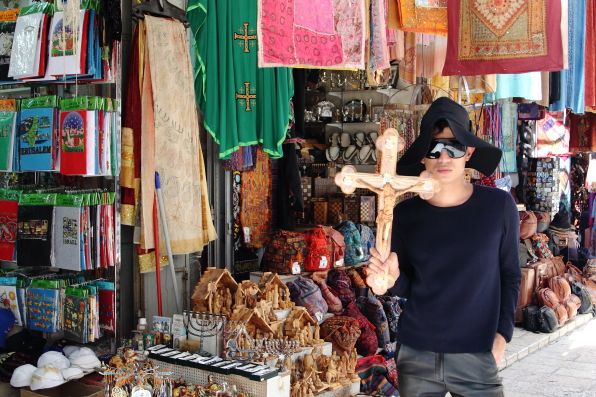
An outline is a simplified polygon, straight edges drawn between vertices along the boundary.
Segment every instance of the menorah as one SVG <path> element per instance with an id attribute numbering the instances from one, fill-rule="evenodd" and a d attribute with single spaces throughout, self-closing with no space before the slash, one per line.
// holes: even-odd
<path id="1" fill-rule="evenodd" d="M 191 335 L 199 338 L 201 343 L 201 350 L 202 350 L 204 339 L 209 338 L 215 338 L 215 347 L 214 345 L 215 351 L 209 353 L 219 354 L 221 349 L 220 348 L 221 337 L 225 328 L 227 320 L 226 316 L 218 314 L 206 313 L 190 311 L 185 310 L 183 313 L 184 324 L 187 334 L 187 338 Z"/>

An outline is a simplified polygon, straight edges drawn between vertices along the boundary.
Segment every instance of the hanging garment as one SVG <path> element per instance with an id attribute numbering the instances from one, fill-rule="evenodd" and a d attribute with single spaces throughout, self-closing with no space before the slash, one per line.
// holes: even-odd
<path id="1" fill-rule="evenodd" d="M 257 68 L 257 0 L 250 0 L 239 2 L 231 0 L 193 0 L 189 3 L 187 14 L 195 40 L 195 89 L 197 101 L 204 115 L 203 125 L 219 145 L 219 158 L 227 158 L 241 146 L 248 146 L 261 143 L 265 152 L 276 158 L 283 156 L 281 145 L 285 138 L 290 118 L 290 100 L 293 94 L 293 82 L 291 70 L 286 68 Z M 261 37 L 266 33 L 260 32 Z"/>
<path id="2" fill-rule="evenodd" d="M 254 248 L 259 248 L 263 247 L 267 240 L 270 232 L 272 215 L 271 206 L 272 174 L 270 161 L 269 157 L 260 147 L 257 151 L 257 159 L 255 169 L 243 173 L 241 180 L 241 202 L 240 221 L 244 238 L 245 245 Z"/>
<path id="3" fill-rule="evenodd" d="M 478 0 L 453 0 L 448 8 L 449 28 L 447 57 L 442 75 L 466 75 L 498 73 L 523 73 L 533 71 L 545 71 L 560 70 L 563 66 L 563 50 L 561 42 L 561 30 L 553 27 L 559 27 L 561 18 L 561 0 L 547 0 L 511 1 L 498 3 Z"/>
<path id="4" fill-rule="evenodd" d="M 259 14 L 258 18 L 259 52 L 259 67 L 290 66 L 297 66 L 315 68 L 343 68 L 364 69 L 365 55 L 366 12 L 364 0 L 322 0 L 314 2 L 307 0 L 258 0 Z M 375 23 L 380 26 L 382 22 L 384 32 L 384 0 L 372 0 L 370 3 L 376 14 L 382 16 L 382 20 Z M 248 30 L 243 36 L 250 38 Z M 253 0 L 245 2 L 252 6 Z"/>
<path id="5" fill-rule="evenodd" d="M 496 86 L 495 99 L 519 97 L 523 98 L 529 101 L 542 101 L 542 76 L 541 72 L 529 72 L 531 73 L 515 74 L 498 74 Z"/>
<path id="6" fill-rule="evenodd" d="M 568 62 L 569 68 L 561 71 L 561 99 L 550 106 L 551 111 L 562 111 L 568 107 L 575 113 L 584 113 L 585 107 L 585 70 L 584 61 L 586 30 L 586 0 L 569 0 L 568 5 Z"/>
<path id="7" fill-rule="evenodd" d="M 159 172 L 170 241 L 173 254 L 185 254 L 201 251 L 206 244 L 216 238 L 209 205 L 203 156 L 199 140 L 199 127 L 192 82 L 192 71 L 185 29 L 182 23 L 175 20 L 145 16 L 146 39 L 142 103 L 142 165 L 141 169 L 142 191 L 142 232 L 144 249 L 153 248 L 153 210 L 155 187 L 155 171 Z M 188 87 L 182 91 L 178 87 Z M 165 244 L 161 249 L 165 253 Z M 174 58 L 177 62 L 172 64 Z"/>
<path id="8" fill-rule="evenodd" d="M 499 168 L 502 173 L 517 172 L 516 152 L 517 134 L 517 104 L 511 101 L 507 101 L 501 104 L 501 118 L 500 116 L 501 126 L 500 142 L 499 146 L 503 153 Z"/>
<path id="9" fill-rule="evenodd" d="M 571 113 L 569 116 L 570 120 L 570 150 L 573 154 L 584 152 L 592 152 L 596 151 L 596 114 L 590 113 L 586 113 L 583 115 L 579 115 Z"/>
<path id="10" fill-rule="evenodd" d="M 296 213 L 304 212 L 304 201 L 302 193 L 302 189 L 295 144 L 283 144 L 284 154 L 283 158 L 279 162 L 279 191 L 276 195 L 278 198 L 278 206 L 279 210 L 278 227 L 281 229 L 289 229 L 295 227 L 296 223 Z"/>
<path id="11" fill-rule="evenodd" d="M 592 112 L 596 112 L 596 51 L 593 50 L 596 48 L 596 1 L 592 0 L 588 0 L 586 6 L 586 26 L 584 55 L 585 63 L 585 106 L 590 108 Z"/>
<path id="12" fill-rule="evenodd" d="M 126 92 L 125 103 L 123 107 L 121 142 L 121 169 L 120 173 L 121 199 L 121 221 L 122 225 L 135 226 L 136 205 L 140 188 L 141 152 L 141 123 L 142 117 L 140 93 L 140 83 L 143 79 L 144 66 L 141 65 L 145 58 L 139 55 L 144 49 L 144 24 L 138 24 L 135 30 L 132 41 L 130 62 L 128 67 L 129 73 Z"/>
<path id="13" fill-rule="evenodd" d="M 370 53 L 368 65 L 368 70 L 374 73 L 381 72 L 386 69 L 390 68 L 390 63 L 388 46 L 387 42 L 386 19 L 385 17 L 386 13 L 385 0 L 370 0 L 370 32 L 369 43 Z"/>
<path id="14" fill-rule="evenodd" d="M 448 0 L 390 0 L 390 2 L 397 2 L 397 12 L 398 28 L 404 31 L 410 32 L 440 35 L 447 35 L 448 30 L 447 27 L 447 8 Z"/>

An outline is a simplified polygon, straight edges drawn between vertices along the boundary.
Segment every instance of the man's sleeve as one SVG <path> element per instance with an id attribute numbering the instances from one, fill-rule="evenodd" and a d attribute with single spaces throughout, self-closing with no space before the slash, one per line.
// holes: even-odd
<path id="1" fill-rule="evenodd" d="M 509 194 L 506 198 L 504 208 L 504 225 L 500 248 L 500 266 L 501 298 L 500 315 L 498 325 L 497 332 L 503 336 L 507 342 L 510 342 L 513 332 L 515 311 L 517 303 L 521 278 L 521 274 L 518 249 L 519 247 L 519 217 L 517 208 L 512 198 Z"/>

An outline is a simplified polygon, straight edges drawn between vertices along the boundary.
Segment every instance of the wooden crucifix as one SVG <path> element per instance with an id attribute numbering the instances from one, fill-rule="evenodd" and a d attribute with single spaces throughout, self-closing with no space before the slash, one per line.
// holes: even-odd
<path id="1" fill-rule="evenodd" d="M 409 192 L 418 193 L 422 199 L 430 199 L 439 188 L 438 183 L 425 171 L 418 177 L 400 176 L 396 175 L 397 154 L 405 146 L 396 129 L 391 128 L 386 130 L 376 141 L 376 147 L 380 154 L 379 159 L 380 165 L 378 174 L 360 173 L 352 166 L 346 166 L 335 176 L 335 182 L 345 194 L 351 194 L 358 188 L 365 188 L 375 192 L 378 196 L 376 247 L 384 262 L 389 256 L 391 251 L 391 235 L 393 219 L 393 210 L 399 196 Z M 367 278 L 367 283 L 374 293 L 380 295 L 385 293 L 395 282 L 389 275 L 386 268 L 385 274 L 376 276 L 372 275 Z"/>

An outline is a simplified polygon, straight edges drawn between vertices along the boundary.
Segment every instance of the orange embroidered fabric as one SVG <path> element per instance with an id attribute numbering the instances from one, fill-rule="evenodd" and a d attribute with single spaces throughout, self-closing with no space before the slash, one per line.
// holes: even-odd
<path id="1" fill-rule="evenodd" d="M 241 206 L 240 221 L 245 233 L 245 239 L 247 247 L 258 248 L 263 247 L 267 241 L 270 230 L 271 216 L 271 199 L 270 194 L 272 185 L 271 174 L 271 166 L 269 156 L 259 147 L 257 151 L 256 160 L 256 164 L 254 169 L 243 173 L 241 181 Z M 246 231 L 247 229 L 249 234 L 247 240 Z"/>
<path id="2" fill-rule="evenodd" d="M 448 30 L 447 25 L 448 18 L 447 9 L 448 0 L 397 0 L 398 5 L 397 9 L 398 15 L 399 28 L 404 31 L 409 32 L 424 33 L 440 35 L 447 35 Z"/>

